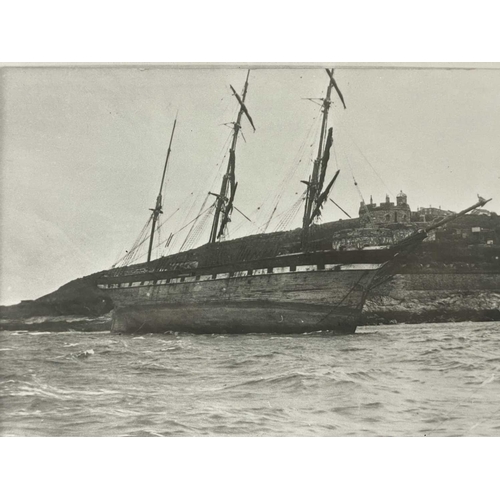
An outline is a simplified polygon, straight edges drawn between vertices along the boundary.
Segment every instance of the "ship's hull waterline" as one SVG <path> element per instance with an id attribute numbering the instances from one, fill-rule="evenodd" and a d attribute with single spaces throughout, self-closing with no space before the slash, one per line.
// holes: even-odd
<path id="1" fill-rule="evenodd" d="M 376 265 L 340 266 L 328 270 L 276 273 L 233 277 L 215 278 L 211 280 L 128 286 L 110 289 L 109 292 L 115 304 L 112 332 L 120 333 L 180 331 L 178 332 L 239 334 L 248 333 L 275 333 L 286 334 L 311 332 L 354 333 L 358 324 L 367 293 L 383 264 Z"/>

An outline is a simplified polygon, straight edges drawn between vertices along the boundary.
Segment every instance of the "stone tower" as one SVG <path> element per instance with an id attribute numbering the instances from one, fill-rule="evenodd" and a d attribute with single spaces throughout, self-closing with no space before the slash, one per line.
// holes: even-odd
<path id="1" fill-rule="evenodd" d="M 408 206 L 407 199 L 407 195 L 400 191 L 396 198 L 397 203 L 397 207 L 400 207 L 405 208 Z"/>

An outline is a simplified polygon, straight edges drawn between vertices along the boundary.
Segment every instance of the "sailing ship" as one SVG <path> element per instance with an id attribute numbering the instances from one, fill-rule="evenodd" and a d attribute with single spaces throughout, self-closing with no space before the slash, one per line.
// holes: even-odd
<path id="1" fill-rule="evenodd" d="M 246 104 L 250 70 L 240 96 L 231 85 L 231 90 L 238 103 L 238 112 L 233 127 L 227 165 L 218 193 L 208 193 L 214 196 L 212 225 L 208 242 L 200 247 L 153 259 L 152 254 L 156 226 L 163 207 L 162 195 L 177 119 L 174 121 L 158 195 L 149 220 L 151 228 L 146 262 L 119 266 L 101 274 L 97 286 L 107 291 L 114 302 L 112 332 L 154 332 L 177 331 L 197 333 L 279 333 L 284 334 L 310 332 L 354 333 L 360 322 L 363 307 L 369 290 L 390 278 L 397 266 L 398 257 L 411 250 L 427 236 L 428 232 L 471 210 L 484 205 L 487 201 L 481 198 L 478 203 L 461 212 L 392 244 L 374 245 L 346 250 L 332 244 L 333 235 L 328 224 L 316 225 L 339 173 L 338 169 L 327 183 L 328 168 L 333 139 L 333 128 L 328 126 L 333 91 L 345 109 L 346 105 L 332 69 L 326 69 L 328 79 L 325 97 L 320 100 L 322 115 L 317 151 L 309 178 L 305 182 L 304 209 L 301 228 L 294 231 L 257 234 L 231 240 L 223 239 L 235 207 L 234 202 L 238 185 L 235 174 L 237 145 L 244 117 L 256 129 Z"/>

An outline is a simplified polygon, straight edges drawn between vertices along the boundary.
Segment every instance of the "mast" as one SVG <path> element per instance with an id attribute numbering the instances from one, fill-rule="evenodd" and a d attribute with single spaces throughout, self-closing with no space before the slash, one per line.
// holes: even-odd
<path id="1" fill-rule="evenodd" d="M 241 126 L 241 120 L 244 113 L 246 115 L 255 132 L 255 127 L 246 107 L 245 102 L 248 88 L 249 70 L 246 79 L 241 97 L 236 92 L 232 86 L 230 86 L 233 93 L 240 105 L 236 120 L 233 125 L 233 133 L 232 140 L 229 152 L 229 158 L 226 172 L 222 179 L 221 188 L 219 193 L 209 193 L 216 197 L 215 207 L 216 207 L 210 235 L 209 243 L 215 243 L 222 235 L 225 228 L 230 221 L 230 216 L 233 209 L 233 203 L 237 186 L 237 182 L 235 182 L 235 167 L 236 163 L 235 154 L 238 137 Z"/>
<path id="2" fill-rule="evenodd" d="M 309 239 L 309 229 L 312 222 L 321 212 L 321 208 L 324 202 L 327 198 L 329 192 L 339 173 L 338 170 L 333 179 L 328 185 L 324 191 L 322 192 L 330 151 L 333 141 L 333 129 L 331 128 L 327 131 L 329 110 L 331 105 L 331 97 L 332 89 L 335 88 L 345 109 L 345 103 L 342 95 L 333 77 L 333 70 L 326 69 L 329 79 L 326 96 L 322 101 L 322 111 L 323 115 L 317 155 L 316 159 L 314 160 L 312 173 L 308 181 L 302 181 L 307 185 L 306 200 L 303 219 L 302 234 L 302 244 L 303 248 L 307 247 Z"/>
<path id="3" fill-rule="evenodd" d="M 152 224 L 150 238 L 147 261 L 148 263 L 151 261 L 151 257 L 153 246 L 154 236 L 157 222 L 159 217 L 162 213 L 162 193 L 168 164 L 171 151 L 171 147 L 176 125 L 177 116 L 174 121 L 173 127 L 170 139 L 167 153 L 161 180 L 160 186 L 159 193 L 156 200 L 156 205 L 154 209 L 149 209 L 153 212 L 152 217 Z"/>

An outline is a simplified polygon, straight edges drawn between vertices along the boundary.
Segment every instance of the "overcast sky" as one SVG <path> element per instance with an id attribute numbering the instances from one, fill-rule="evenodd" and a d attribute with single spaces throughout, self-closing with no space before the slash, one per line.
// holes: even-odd
<path id="1" fill-rule="evenodd" d="M 51 292 L 69 280 L 110 267 L 126 249 L 130 249 L 154 205 L 175 113 L 179 113 L 165 193 L 163 218 L 182 207 L 162 228 L 166 237 L 197 215 L 207 191 L 219 189 L 221 164 L 231 130 L 223 124 L 233 121 L 238 107 L 228 85 L 241 91 L 247 71 L 239 67 L 219 69 L 122 68 L 5 68 L 1 70 L 1 272 L 0 302 L 5 305 Z M 349 214 L 356 216 L 361 197 L 352 183 L 354 174 L 364 198 L 379 202 L 403 189 L 412 208 L 431 205 L 457 211 L 475 202 L 477 193 L 494 199 L 486 208 L 500 213 L 500 70 L 389 70 L 359 69 L 337 69 L 335 74 L 348 108 L 344 110 L 335 95 L 332 115 L 335 143 L 330 172 L 342 169 L 332 195 Z M 244 139 L 238 143 L 236 176 L 239 183 L 235 205 L 253 220 L 249 223 L 235 212 L 230 229 L 232 238 L 247 234 L 266 222 L 275 205 L 277 192 L 283 192 L 276 214 L 284 213 L 300 196 L 315 153 L 320 107 L 305 98 L 323 97 L 328 81 L 324 69 L 269 69 L 251 70 L 247 104 L 257 130 L 253 133 L 247 121 L 243 120 Z M 331 202 L 324 211 L 323 222 L 345 217 Z M 300 225 L 300 212 L 290 226 Z M 205 243 L 208 236 L 201 233 L 199 243 Z M 185 230 L 174 244 L 179 247 Z"/>

